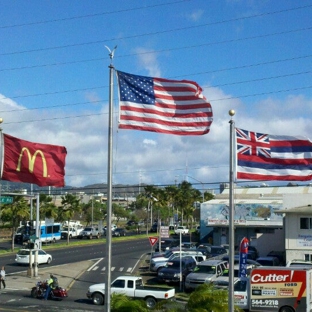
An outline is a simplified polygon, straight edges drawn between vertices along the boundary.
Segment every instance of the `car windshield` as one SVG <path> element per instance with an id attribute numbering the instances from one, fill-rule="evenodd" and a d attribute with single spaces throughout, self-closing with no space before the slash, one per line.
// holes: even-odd
<path id="1" fill-rule="evenodd" d="M 241 280 L 237 281 L 234 285 L 234 291 L 238 291 L 243 292 L 241 291 L 246 291 L 247 285 L 247 281 L 244 281 Z"/>
<path id="2" fill-rule="evenodd" d="M 221 254 L 226 253 L 226 250 L 222 248 L 215 247 L 211 247 L 211 253 L 216 254 Z"/>
<path id="3" fill-rule="evenodd" d="M 200 265 L 195 267 L 194 272 L 198 273 L 215 274 L 216 272 L 216 266 L 202 265 Z"/>
<path id="4" fill-rule="evenodd" d="M 170 251 L 166 251 L 164 256 L 165 258 L 169 258 L 173 253 L 173 252 L 169 250 Z"/>
<path id="5" fill-rule="evenodd" d="M 18 253 L 18 255 L 29 255 L 29 250 L 20 250 Z"/>
<path id="6" fill-rule="evenodd" d="M 92 231 L 92 228 L 85 228 L 84 231 Z"/>

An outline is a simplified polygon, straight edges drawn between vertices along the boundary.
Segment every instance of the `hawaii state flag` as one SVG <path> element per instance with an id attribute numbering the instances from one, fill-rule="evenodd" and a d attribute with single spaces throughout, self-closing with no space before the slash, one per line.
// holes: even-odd
<path id="1" fill-rule="evenodd" d="M 304 181 L 312 180 L 312 143 L 308 138 L 297 136 L 275 135 L 266 134 L 254 132 L 236 128 L 236 144 L 237 162 L 236 171 L 237 179 L 260 180 L 264 181 L 269 180 Z"/>
<path id="2" fill-rule="evenodd" d="M 118 127 L 121 129 L 129 129 L 147 131 L 178 135 L 202 135 L 208 133 L 213 119 L 212 107 L 202 93 L 202 89 L 196 82 L 187 80 L 172 80 L 160 78 L 140 76 L 117 71 L 119 87 L 119 123 Z"/>
<path id="3" fill-rule="evenodd" d="M 19 139 L 3 133 L 4 149 L 2 180 L 5 180 L 13 182 L 20 182 L 36 184 L 39 186 L 47 186 L 62 187 L 66 184 L 64 182 L 65 170 L 65 160 L 67 152 L 65 147 L 63 146 L 35 143 Z"/>

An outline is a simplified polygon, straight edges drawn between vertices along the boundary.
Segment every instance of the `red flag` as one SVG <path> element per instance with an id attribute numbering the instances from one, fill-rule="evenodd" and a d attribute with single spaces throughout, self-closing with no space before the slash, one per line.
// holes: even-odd
<path id="1" fill-rule="evenodd" d="M 202 93 L 202 89 L 196 82 L 187 80 L 172 80 L 160 78 L 140 76 L 117 71 L 119 86 L 120 109 L 119 124 L 119 129 L 129 129 L 147 131 L 178 135 L 202 135 L 208 133 L 213 119 L 212 107 Z"/>
<path id="2" fill-rule="evenodd" d="M 35 143 L 19 139 L 3 133 L 4 145 L 4 158 L 2 179 L 13 182 L 21 182 L 37 184 L 39 186 L 49 186 L 62 187 L 64 186 L 65 164 L 65 160 L 67 152 L 65 147 L 63 146 Z"/>

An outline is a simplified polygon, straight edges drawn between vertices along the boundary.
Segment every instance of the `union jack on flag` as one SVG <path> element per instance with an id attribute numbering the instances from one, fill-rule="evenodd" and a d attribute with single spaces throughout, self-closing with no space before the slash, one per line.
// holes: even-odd
<path id="1" fill-rule="evenodd" d="M 305 137 L 299 136 L 277 135 L 263 134 L 236 128 L 236 142 L 237 152 L 236 175 L 237 179 L 258 180 L 266 181 L 271 180 L 298 181 L 305 181 L 312 180 L 312 141 Z"/>
<path id="2" fill-rule="evenodd" d="M 270 158 L 271 156 L 269 136 L 268 134 L 265 134 L 248 131 L 241 129 L 236 128 L 237 146 L 237 153 L 245 155 L 250 155 L 262 156 Z"/>

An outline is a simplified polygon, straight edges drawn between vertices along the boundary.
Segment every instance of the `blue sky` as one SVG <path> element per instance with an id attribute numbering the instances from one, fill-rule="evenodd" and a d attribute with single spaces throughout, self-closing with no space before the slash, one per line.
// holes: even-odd
<path id="1" fill-rule="evenodd" d="M 204 0 L 104 1 L 97 0 L 27 1 L 3 0 L 0 15 L 0 115 L 4 120 L 2 128 L 5 133 L 30 141 L 66 146 L 68 153 L 66 161 L 66 185 L 82 186 L 94 183 L 106 183 L 107 177 L 109 55 L 105 45 L 112 49 L 117 45 L 113 62 L 117 70 L 145 76 L 193 80 L 202 86 L 204 95 L 211 103 L 215 118 L 207 135 L 185 137 L 130 130 L 117 130 L 118 98 L 116 76 L 114 82 L 113 180 L 113 184 L 152 184 L 165 185 L 178 183 L 185 179 L 201 188 L 213 188 L 229 179 L 229 109 L 235 109 L 234 121 L 237 127 L 263 133 L 311 136 L 311 112 L 312 108 L 311 91 L 311 68 L 312 62 L 311 29 L 312 1 L 278 0 L 274 1 L 232 0 Z"/>

